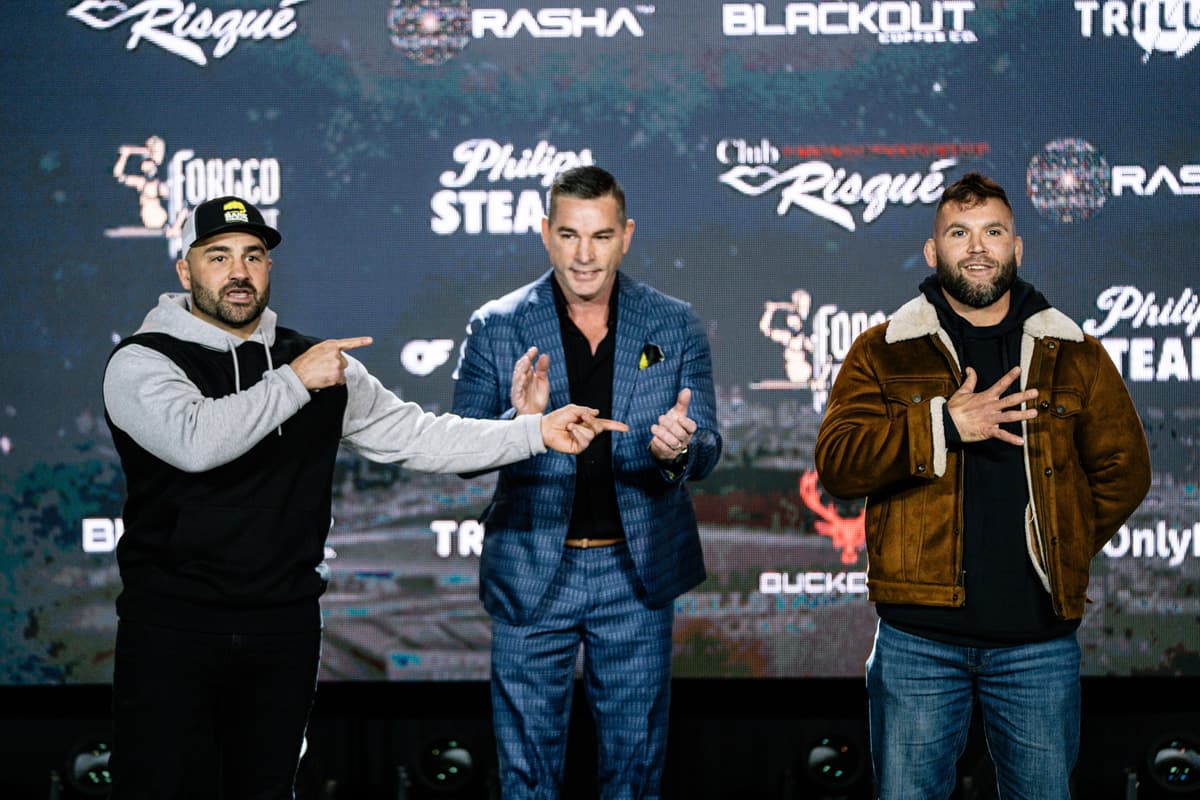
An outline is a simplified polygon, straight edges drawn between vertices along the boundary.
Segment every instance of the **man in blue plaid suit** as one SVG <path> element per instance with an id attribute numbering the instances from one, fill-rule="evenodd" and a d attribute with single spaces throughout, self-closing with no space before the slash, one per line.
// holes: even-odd
<path id="1" fill-rule="evenodd" d="M 533 282 L 480 308 L 472 316 L 456 373 L 453 412 L 467 417 L 502 418 L 581 402 L 629 425 L 629 432 L 600 434 L 580 457 L 550 453 L 501 469 L 493 501 L 482 517 L 486 527 L 481 564 L 481 598 L 493 621 L 492 700 L 503 799 L 559 799 L 576 663 L 582 646 L 583 684 L 597 732 L 599 793 L 604 800 L 659 798 L 667 736 L 674 599 L 706 578 L 701 545 L 686 481 L 707 477 L 721 456 L 709 347 L 702 324 L 689 305 L 618 273 L 634 231 L 620 184 L 604 169 L 589 165 L 562 172 L 552 185 L 541 233 L 553 268 Z"/>

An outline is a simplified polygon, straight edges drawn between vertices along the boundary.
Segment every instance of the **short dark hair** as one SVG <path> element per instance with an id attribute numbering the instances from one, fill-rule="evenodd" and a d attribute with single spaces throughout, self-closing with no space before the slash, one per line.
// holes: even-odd
<path id="1" fill-rule="evenodd" d="M 938 212 L 949 202 L 972 206 L 985 202 L 989 198 L 997 198 L 1012 212 L 1012 207 L 1003 188 L 993 180 L 978 172 L 969 172 L 945 188 L 936 209 Z"/>
<path id="2" fill-rule="evenodd" d="M 556 200 L 560 196 L 582 199 L 595 199 L 611 195 L 616 200 L 620 220 L 623 225 L 626 221 L 625 193 L 620 184 L 612 174 L 600 167 L 593 165 L 585 165 L 566 170 L 557 175 L 548 191 L 547 208 L 547 217 L 552 219 Z"/>

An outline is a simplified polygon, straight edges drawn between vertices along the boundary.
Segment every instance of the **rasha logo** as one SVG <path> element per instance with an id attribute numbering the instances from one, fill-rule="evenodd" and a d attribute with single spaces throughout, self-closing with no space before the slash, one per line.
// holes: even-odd
<path id="1" fill-rule="evenodd" d="M 246 199 L 260 209 L 268 226 L 278 226 L 278 209 L 266 207 L 277 203 L 280 197 L 280 164 L 275 158 L 196 158 L 193 150 L 180 150 L 164 165 L 167 149 L 165 139 L 153 134 L 142 143 L 119 145 L 112 173 L 117 183 L 131 190 L 130 210 L 134 208 L 132 198 L 136 195 L 136 209 L 141 225 L 131 224 L 105 229 L 108 238 L 166 238 L 171 257 L 178 257 L 182 251 L 181 232 L 190 208 L 213 197 L 233 195 Z"/>
<path id="2" fill-rule="evenodd" d="M 1111 165 L 1102 153 L 1087 141 L 1076 137 L 1066 137 L 1051 141 L 1032 157 L 1027 170 L 1026 183 L 1027 195 L 1038 213 L 1044 217 L 1060 223 L 1070 223 L 1086 219 L 1099 213 L 1110 197 L 1137 196 L 1151 196 L 1162 193 L 1179 197 L 1200 195 L 1200 163 L 1177 165 L 1158 164 L 1151 166 L 1133 164 Z"/>
<path id="3" fill-rule="evenodd" d="M 213 40 L 211 57 L 218 60 L 228 54 L 241 40 L 281 40 L 289 37 L 297 28 L 295 7 L 307 0 L 279 0 L 277 7 L 251 10 L 231 9 L 215 12 L 211 9 L 181 0 L 144 0 L 132 6 L 118 0 L 84 0 L 68 10 L 67 15 L 96 30 L 111 30 L 129 23 L 129 34 L 124 49 L 133 50 L 144 41 L 204 67 L 209 62 L 204 49 L 198 42 Z"/>
<path id="4" fill-rule="evenodd" d="M 885 312 L 845 312 L 830 304 L 821 305 L 813 314 L 811 294 L 805 289 L 796 289 L 789 300 L 769 300 L 764 302 L 764 309 L 759 324 L 760 333 L 783 348 L 785 380 L 769 379 L 751 383 L 751 388 L 759 390 L 805 390 L 810 391 L 814 412 L 823 412 L 834 379 L 854 339 L 866 329 L 887 319 Z"/>
<path id="5" fill-rule="evenodd" d="M 644 36 L 643 19 L 654 13 L 654 5 L 639 5 L 633 8 L 621 6 L 611 10 L 607 8 L 551 7 L 534 10 L 522 7 L 511 11 L 497 8 L 471 8 L 468 0 L 392 0 L 387 23 L 393 45 L 411 59 L 421 64 L 436 65 L 444 63 L 462 52 L 472 38 L 512 39 L 522 37 L 541 39 L 630 36 L 639 38 Z"/>
<path id="6" fill-rule="evenodd" d="M 1116 36 L 1133 38 L 1143 51 L 1142 62 L 1146 63 L 1155 51 L 1174 55 L 1178 59 L 1193 51 L 1200 42 L 1200 0 L 1075 0 L 1074 7 L 1079 12 L 1081 36 L 1090 38 L 1098 34 L 1106 38 Z"/>
<path id="7" fill-rule="evenodd" d="M 477 9 L 472 12 L 472 36 L 477 39 L 491 36 L 507 39 L 525 35 L 535 38 L 581 38 L 585 36 L 608 38 L 623 34 L 639 38 L 645 35 L 637 14 L 654 14 L 654 5 L 638 6 L 638 13 L 622 6 L 611 12 L 599 6 L 588 13 L 579 8 L 544 8 L 536 11 L 520 8 L 512 12 L 496 9 Z"/>
<path id="8" fill-rule="evenodd" d="M 976 33 L 966 28 L 967 13 L 975 11 L 975 3 L 968 0 L 937 0 L 927 3 L 912 1 L 886 0 L 882 2 L 804 2 L 786 3 L 780 13 L 762 3 L 725 3 L 722 7 L 722 31 L 725 36 L 789 36 L 801 34 L 821 36 L 871 35 L 881 44 L 938 43 L 971 43 L 977 41 Z"/>
<path id="9" fill-rule="evenodd" d="M 518 152 L 512 143 L 503 144 L 493 139 L 469 139 L 458 144 L 453 151 L 453 159 L 460 168 L 443 171 L 439 181 L 444 188 L 434 194 L 431 200 L 431 230 L 442 236 L 461 231 L 471 234 L 521 234 L 540 231 L 543 208 L 541 191 L 536 188 L 524 188 L 517 192 L 507 188 L 479 189 L 466 188 L 480 179 L 492 185 L 500 182 L 535 181 L 543 188 L 548 188 L 554 177 L 564 170 L 594 163 L 589 148 L 578 151 L 560 150 L 543 140 Z"/>
<path id="10" fill-rule="evenodd" d="M 744 195 L 756 197 L 778 190 L 777 214 L 784 217 L 794 206 L 853 232 L 857 226 L 850 207 L 863 204 L 862 221 L 870 224 L 893 203 L 908 206 L 919 203 L 929 205 L 938 203 L 945 181 L 945 170 L 957 165 L 959 156 L 974 156 L 989 151 L 986 144 L 959 143 L 947 144 L 902 144 L 792 145 L 777 146 L 766 138 L 752 146 L 742 139 L 722 139 L 716 144 L 715 155 L 718 164 L 729 167 L 717 180 Z M 875 158 L 934 158 L 926 172 L 894 173 L 885 171 L 869 174 L 835 165 L 824 158 L 841 160 Z M 785 156 L 809 158 L 784 169 L 777 166 Z"/>

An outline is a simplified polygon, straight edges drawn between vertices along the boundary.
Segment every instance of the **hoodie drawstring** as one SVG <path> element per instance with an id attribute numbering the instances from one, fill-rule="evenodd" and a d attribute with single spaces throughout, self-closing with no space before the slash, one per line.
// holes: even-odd
<path id="1" fill-rule="evenodd" d="M 235 385 L 235 392 L 241 392 L 239 362 L 236 353 L 236 347 L 233 341 L 229 339 L 229 352 L 233 361 Z M 266 355 L 267 367 L 269 371 L 274 369 L 269 346 L 267 344 L 265 335 L 259 331 L 259 338 L 263 345 Z M 280 424 L 277 428 L 277 435 L 282 436 L 282 427 Z"/>
<path id="2" fill-rule="evenodd" d="M 263 345 L 266 357 L 268 371 L 273 371 L 274 368 L 270 350 L 266 338 L 265 334 L 260 327 L 257 332 Z M 277 435 L 282 437 L 282 427 L 280 424 L 277 428 Z"/>
<path id="3" fill-rule="evenodd" d="M 235 382 L 235 393 L 240 392 L 240 375 L 239 364 L 236 352 L 236 348 L 232 340 L 227 340 L 231 357 L 233 362 Z"/>

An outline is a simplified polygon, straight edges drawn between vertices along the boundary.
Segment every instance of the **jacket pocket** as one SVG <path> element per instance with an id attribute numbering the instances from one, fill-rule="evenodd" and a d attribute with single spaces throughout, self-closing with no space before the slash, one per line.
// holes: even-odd
<path id="1" fill-rule="evenodd" d="M 933 397 L 949 397 L 955 389 L 951 381 L 943 378 L 921 377 L 908 377 L 885 380 L 881 385 L 889 417 L 896 418 L 904 415 L 909 407 L 929 402 Z"/>
<path id="2" fill-rule="evenodd" d="M 1075 418 L 1083 409 L 1082 399 L 1079 393 L 1072 389 L 1057 389 L 1052 391 L 1050 398 L 1040 398 L 1037 407 L 1040 413 L 1049 414 L 1052 418 L 1073 424 Z"/>
<path id="3" fill-rule="evenodd" d="M 1071 444 L 1074 440 L 1076 424 L 1083 410 L 1083 402 L 1081 394 L 1073 389 L 1053 389 L 1048 397 L 1039 398 L 1036 402 L 1038 413 L 1036 423 L 1044 432 L 1044 452 L 1050 453 L 1050 465 L 1061 478 L 1062 469 L 1081 470 L 1077 460 L 1077 451 Z"/>

